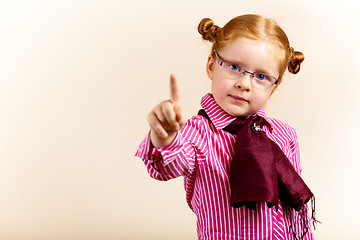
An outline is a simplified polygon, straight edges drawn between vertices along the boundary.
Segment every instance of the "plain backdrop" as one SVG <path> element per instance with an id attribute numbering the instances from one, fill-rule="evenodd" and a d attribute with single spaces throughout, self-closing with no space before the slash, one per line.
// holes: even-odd
<path id="1" fill-rule="evenodd" d="M 219 0 L 178 1 L 154 0 L 120 1 L 80 0 L 8 1 L 0 0 L 0 240 L 126 240 L 149 239 L 164 240 L 196 239 L 196 218 L 186 204 L 182 178 L 161 182 L 149 178 L 143 163 L 134 154 L 140 142 L 149 130 L 146 118 L 148 112 L 160 101 L 169 98 L 169 76 L 171 72 L 177 76 L 183 109 L 188 117 L 196 113 L 202 96 L 210 91 L 210 81 L 206 78 L 205 66 L 211 45 L 201 40 L 196 28 L 202 18 L 210 17 L 221 27 L 233 17 L 248 13 L 256 13 L 275 19 L 288 35 L 292 46 L 305 54 L 306 59 L 298 75 L 287 74 L 266 108 L 267 115 L 281 119 L 296 128 L 300 142 L 303 177 L 316 196 L 317 218 L 322 222 L 315 232 L 316 240 L 360 239 L 358 232 L 360 167 L 359 158 L 360 113 L 359 109 L 360 21 L 356 1 L 272 0 L 247 1 Z"/>

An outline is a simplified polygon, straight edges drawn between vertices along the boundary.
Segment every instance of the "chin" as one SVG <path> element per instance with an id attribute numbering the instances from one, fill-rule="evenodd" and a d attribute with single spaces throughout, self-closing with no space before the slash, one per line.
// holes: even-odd
<path id="1" fill-rule="evenodd" d="M 231 109 L 229 111 L 225 111 L 230 115 L 236 117 L 247 116 L 248 114 L 246 112 L 242 111 L 238 111 Z"/>

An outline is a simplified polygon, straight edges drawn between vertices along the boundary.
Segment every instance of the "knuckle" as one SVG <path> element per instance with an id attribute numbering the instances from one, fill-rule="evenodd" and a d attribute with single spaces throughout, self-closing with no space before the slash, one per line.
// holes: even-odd
<path id="1" fill-rule="evenodd" d="M 148 113 L 147 118 L 148 121 L 151 126 L 152 121 L 153 123 L 154 116 L 154 112 L 152 111 Z"/>
<path id="2" fill-rule="evenodd" d="M 157 124 L 154 124 L 151 128 L 155 133 L 157 135 L 161 135 L 162 131 L 162 129 L 161 125 Z"/>

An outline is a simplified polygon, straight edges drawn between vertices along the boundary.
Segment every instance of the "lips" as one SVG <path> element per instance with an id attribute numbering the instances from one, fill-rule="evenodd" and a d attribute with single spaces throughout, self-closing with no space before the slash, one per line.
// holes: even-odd
<path id="1" fill-rule="evenodd" d="M 232 99 L 238 102 L 250 102 L 242 97 L 234 95 L 229 95 Z"/>

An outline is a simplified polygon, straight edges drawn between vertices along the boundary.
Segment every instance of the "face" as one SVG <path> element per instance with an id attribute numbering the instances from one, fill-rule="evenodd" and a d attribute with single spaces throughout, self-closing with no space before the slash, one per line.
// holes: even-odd
<path id="1" fill-rule="evenodd" d="M 235 77 L 226 70 L 224 65 L 220 66 L 215 58 L 209 56 L 207 67 L 207 72 L 208 76 L 212 81 L 212 93 L 216 101 L 221 108 L 229 114 L 236 117 L 243 116 L 248 116 L 257 112 L 265 106 L 270 96 L 277 86 L 274 84 L 265 88 L 252 83 L 251 75 L 247 73 L 244 75 Z M 271 52 L 270 45 L 263 41 L 252 40 L 247 38 L 240 37 L 232 41 L 217 53 L 225 60 L 241 66 L 250 72 L 259 72 L 268 74 L 277 78 L 279 75 L 279 63 Z"/>

